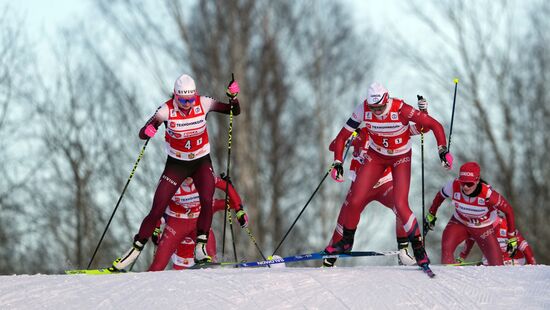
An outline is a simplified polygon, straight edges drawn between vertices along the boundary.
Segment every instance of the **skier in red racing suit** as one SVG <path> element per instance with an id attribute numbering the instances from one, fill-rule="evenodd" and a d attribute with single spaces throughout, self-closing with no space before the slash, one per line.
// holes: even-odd
<path id="1" fill-rule="evenodd" d="M 365 165 L 358 171 L 355 182 L 353 182 L 342 207 L 345 213 L 342 238 L 337 242 L 327 247 L 324 251 L 329 254 L 341 253 L 351 251 L 359 216 L 367 199 L 377 182 L 382 176 L 385 169 L 391 168 L 394 188 L 393 195 L 396 214 L 401 219 L 408 238 L 412 245 L 414 255 L 418 265 L 424 267 L 429 264 L 429 259 L 426 253 L 417 220 L 409 207 L 408 198 L 411 170 L 411 146 L 409 126 L 411 121 L 433 132 L 437 142 L 441 162 L 445 168 L 452 169 L 453 156 L 447 151 L 445 133 L 441 124 L 430 116 L 415 109 L 402 100 L 389 97 L 388 91 L 379 83 L 374 83 L 369 86 L 366 100 L 357 106 L 351 117 L 336 137 L 333 167 L 331 171 L 331 177 L 337 181 L 343 181 L 343 170 L 342 163 L 344 143 L 354 131 L 362 125 L 366 126 L 369 136 L 369 149 L 367 153 Z"/>
<path id="2" fill-rule="evenodd" d="M 370 193 L 363 207 L 363 211 L 371 201 L 377 201 L 394 212 L 396 215 L 396 223 L 395 227 L 396 231 L 397 247 L 399 251 L 398 256 L 398 261 L 399 265 L 412 265 L 416 264 L 414 257 L 412 257 L 408 249 L 409 245 L 409 240 L 406 232 L 403 227 L 403 224 L 396 212 L 393 196 L 393 184 L 391 172 L 391 168 L 387 168 Z M 352 159 L 350 165 L 348 178 L 353 182 L 359 170 L 365 162 L 366 155 L 369 148 L 368 130 L 364 127 L 357 130 L 359 132 L 357 136 L 349 140 L 352 144 L 353 148 Z M 328 245 L 336 243 L 342 238 L 344 217 L 346 216 L 345 208 L 341 208 L 333 235 Z M 411 135 L 417 135 L 428 131 L 418 124 L 415 124 L 409 128 Z M 418 104 L 419 110 L 426 113 L 428 104 L 424 98 L 419 97 Z M 335 258 L 325 258 L 323 261 L 323 267 L 333 267 L 337 259 Z M 334 147 L 335 141 L 333 141 L 328 149 L 334 153 Z M 359 217 L 356 222 L 359 222 Z"/>

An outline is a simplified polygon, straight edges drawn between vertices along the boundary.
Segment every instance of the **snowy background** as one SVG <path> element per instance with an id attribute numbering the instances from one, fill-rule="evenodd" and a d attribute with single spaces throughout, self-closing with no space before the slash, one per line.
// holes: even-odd
<path id="1" fill-rule="evenodd" d="M 550 266 L 537 265 L 516 267 L 458 267 L 432 266 L 437 277 L 430 279 L 415 267 L 389 266 L 368 267 L 304 268 L 232 268 L 121 274 L 93 276 L 85 275 L 17 275 L 0 277 L 0 309 L 320 309 L 525 309 L 550 309 Z"/>

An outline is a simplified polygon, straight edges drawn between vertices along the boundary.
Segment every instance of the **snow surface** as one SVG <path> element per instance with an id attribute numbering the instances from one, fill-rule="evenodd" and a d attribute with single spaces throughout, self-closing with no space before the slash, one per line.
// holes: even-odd
<path id="1" fill-rule="evenodd" d="M 431 266 L 437 276 L 432 280 L 416 267 L 389 266 L 339 267 L 333 268 L 229 268 L 99 275 L 24 275 L 0 276 L 0 309 L 257 309 L 506 309 L 550 309 L 550 266 L 539 265 L 535 266 L 477 267 L 459 267 Z"/>

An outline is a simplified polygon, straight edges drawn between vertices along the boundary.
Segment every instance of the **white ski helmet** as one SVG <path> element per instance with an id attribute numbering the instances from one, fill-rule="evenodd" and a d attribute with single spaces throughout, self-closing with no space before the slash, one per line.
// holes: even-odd
<path id="1" fill-rule="evenodd" d="M 388 98 L 388 90 L 383 86 L 379 83 L 375 82 L 369 86 L 367 93 L 367 103 L 370 105 L 374 105 L 385 104 Z"/>
<path id="2" fill-rule="evenodd" d="M 174 94 L 177 95 L 182 96 L 195 95 L 196 93 L 196 88 L 194 80 L 188 75 L 184 74 L 183 74 L 175 81 L 174 88 Z"/>

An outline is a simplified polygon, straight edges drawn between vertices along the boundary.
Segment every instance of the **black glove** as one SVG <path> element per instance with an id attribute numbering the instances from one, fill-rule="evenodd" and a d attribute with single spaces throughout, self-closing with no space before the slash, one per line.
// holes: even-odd
<path id="1" fill-rule="evenodd" d="M 453 160 L 453 156 L 452 155 L 448 150 L 446 146 L 440 146 L 438 150 L 442 166 L 447 169 L 452 169 Z"/>
<path id="2" fill-rule="evenodd" d="M 226 174 L 222 172 L 220 175 L 221 179 L 231 184 L 232 184 L 232 182 L 229 176 L 225 175 Z"/>
<path id="3" fill-rule="evenodd" d="M 433 231 L 434 227 L 435 227 L 435 223 L 437 219 L 435 215 L 433 215 L 430 213 L 428 213 L 425 218 L 424 227 L 424 234 L 425 234 L 429 231 Z"/>
<path id="4" fill-rule="evenodd" d="M 510 255 L 515 254 L 516 250 L 517 252 L 518 244 L 518 238 L 514 236 L 512 237 L 510 237 L 507 242 L 507 251 Z"/>
<path id="5" fill-rule="evenodd" d="M 158 246 L 162 235 L 162 231 L 161 230 L 160 225 L 155 228 L 153 233 L 151 237 L 151 240 L 155 246 Z"/>
<path id="6" fill-rule="evenodd" d="M 246 213 L 242 208 L 242 204 L 241 206 L 241 209 L 238 210 L 236 214 L 237 220 L 242 228 L 246 228 L 248 225 L 248 217 Z"/>
<path id="7" fill-rule="evenodd" d="M 338 182 L 342 182 L 344 181 L 343 176 L 344 171 L 343 170 L 342 162 L 341 162 L 337 160 L 333 163 L 331 170 L 331 172 L 330 174 L 333 179 Z"/>

